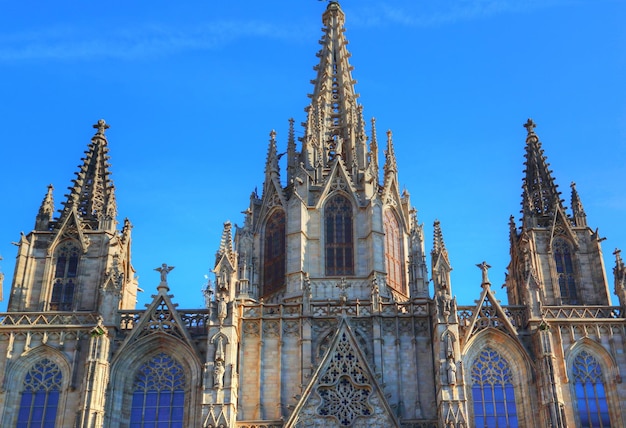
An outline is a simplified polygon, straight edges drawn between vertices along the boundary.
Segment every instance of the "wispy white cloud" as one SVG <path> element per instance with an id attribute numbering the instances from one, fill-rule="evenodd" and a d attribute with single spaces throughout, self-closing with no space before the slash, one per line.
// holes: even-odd
<path id="1" fill-rule="evenodd" d="M 375 27 L 390 25 L 400 25 L 410 27 L 436 27 L 460 22 L 486 18 L 503 14 L 518 13 L 526 13 L 568 2 L 568 0 L 435 0 L 431 1 L 415 1 L 403 6 L 386 2 L 380 2 L 374 5 L 357 8 L 350 16 L 350 21 L 352 25 Z"/>
<path id="2" fill-rule="evenodd" d="M 50 60 L 83 60 L 109 58 L 134 60 L 168 55 L 183 51 L 215 49 L 236 39 L 248 37 L 277 38 L 294 38 L 298 32 L 293 28 L 275 25 L 259 21 L 224 21 L 208 23 L 200 26 L 181 28 L 155 24 L 146 24 L 129 28 L 102 29 L 94 32 L 92 28 L 66 27 L 50 28 L 10 34 L 0 34 L 0 62 L 8 62 Z"/>

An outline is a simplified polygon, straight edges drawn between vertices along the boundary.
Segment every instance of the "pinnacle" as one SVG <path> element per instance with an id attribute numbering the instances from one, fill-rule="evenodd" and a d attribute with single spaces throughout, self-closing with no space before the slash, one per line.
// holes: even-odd
<path id="1" fill-rule="evenodd" d="M 54 210 L 53 187 L 50 183 L 47 188 L 47 192 L 40 206 L 36 219 L 35 230 L 48 230 L 50 221 L 52 220 Z"/>
<path id="2" fill-rule="evenodd" d="M 101 118 L 93 127 L 98 130 L 90 143 L 74 180 L 61 213 L 61 219 L 67 216 L 72 209 L 76 210 L 83 220 L 93 223 L 89 226 L 93 229 L 103 227 L 107 228 L 114 225 L 114 221 L 117 214 L 113 184 L 109 177 L 110 173 L 108 159 L 108 143 L 104 133 L 110 126 Z"/>
<path id="3" fill-rule="evenodd" d="M 523 183 L 523 190 L 522 211 L 525 217 L 543 217 L 553 215 L 558 206 L 563 209 L 563 207 L 559 196 L 558 187 L 553 180 L 547 159 L 543 154 L 543 150 L 538 137 L 534 132 L 535 124 L 530 118 L 524 126 L 527 128 L 528 134 L 526 139 L 525 170 L 525 177 Z"/>
<path id="4" fill-rule="evenodd" d="M 439 220 L 435 220 L 434 225 L 434 232 L 433 247 L 432 254 L 447 254 L 447 253 Z"/>

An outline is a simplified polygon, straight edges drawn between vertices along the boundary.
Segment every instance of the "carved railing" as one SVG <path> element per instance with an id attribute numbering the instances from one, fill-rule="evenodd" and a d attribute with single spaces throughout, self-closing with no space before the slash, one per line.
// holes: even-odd
<path id="1" fill-rule="evenodd" d="M 0 326 L 8 326 L 17 328 L 26 327 L 30 328 L 49 327 L 68 327 L 72 328 L 91 327 L 95 326 L 98 321 L 98 314 L 89 312 L 10 312 L 8 313 L 0 313 Z"/>
<path id="2" fill-rule="evenodd" d="M 621 307 L 617 306 L 543 306 L 543 316 L 547 319 L 609 319 L 624 318 Z"/>
<path id="3" fill-rule="evenodd" d="M 348 316 L 371 316 L 374 312 L 371 302 L 349 301 L 342 305 L 335 301 L 316 301 L 310 303 L 310 312 L 313 317 L 319 318 L 340 316 L 344 314 Z M 301 304 L 275 304 L 259 303 L 257 304 L 246 304 L 243 308 L 243 317 L 247 319 L 258 318 L 282 318 L 299 317 L 302 313 Z M 382 302 L 378 311 L 382 316 L 425 316 L 429 315 L 429 307 L 427 302 L 423 302 L 417 303 L 409 301 L 405 302 Z"/>

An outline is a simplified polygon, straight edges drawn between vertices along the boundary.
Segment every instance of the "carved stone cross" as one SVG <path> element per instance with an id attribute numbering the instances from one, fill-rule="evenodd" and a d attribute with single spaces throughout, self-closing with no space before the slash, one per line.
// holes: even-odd
<path id="1" fill-rule="evenodd" d="M 528 134 L 534 134 L 534 129 L 536 126 L 536 125 L 533 120 L 529 118 L 525 124 L 523 125 L 527 130 Z"/>
<path id="2" fill-rule="evenodd" d="M 110 128 L 110 125 L 106 124 L 106 123 L 103 119 L 99 119 L 97 123 L 93 125 L 93 128 L 97 129 L 96 135 L 104 135 L 106 129 Z"/>

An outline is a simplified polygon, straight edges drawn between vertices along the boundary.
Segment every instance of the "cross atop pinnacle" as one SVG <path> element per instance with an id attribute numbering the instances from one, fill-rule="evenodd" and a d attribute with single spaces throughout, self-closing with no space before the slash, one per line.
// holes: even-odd
<path id="1" fill-rule="evenodd" d="M 536 127 L 536 125 L 534 121 L 533 121 L 530 117 L 524 125 L 523 125 L 527 130 L 528 135 L 532 135 L 534 134 L 534 130 Z"/>
<path id="2" fill-rule="evenodd" d="M 96 135 L 100 135 L 104 136 L 105 134 L 106 129 L 110 128 L 110 125 L 107 124 L 104 119 L 100 119 L 97 123 L 93 125 L 93 129 L 97 129 Z"/>

